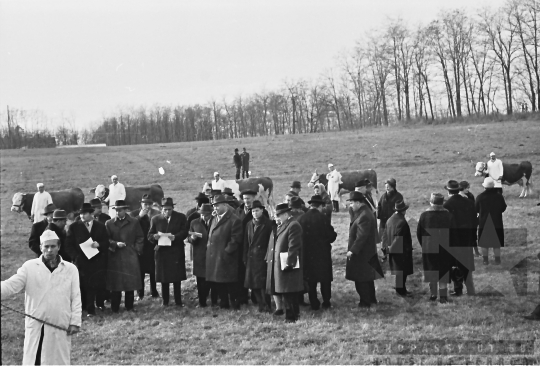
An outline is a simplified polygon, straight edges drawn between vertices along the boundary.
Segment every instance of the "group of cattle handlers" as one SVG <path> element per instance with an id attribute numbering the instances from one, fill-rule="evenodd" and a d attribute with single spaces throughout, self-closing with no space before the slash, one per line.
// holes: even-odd
<path id="1" fill-rule="evenodd" d="M 239 201 L 216 172 L 212 183 L 194 197 L 196 205 L 184 214 L 176 209 L 172 197 L 163 197 L 158 211 L 150 195 L 143 195 L 138 209 L 126 203 L 125 188 L 114 175 L 109 190 L 112 218 L 102 212 L 103 201 L 97 198 L 82 204 L 78 217 L 66 228 L 67 212 L 56 208 L 41 182 L 32 204 L 33 223 L 29 241 L 30 248 L 39 257 L 25 263 L 14 276 L 1 283 L 2 297 L 25 290 L 27 319 L 23 363 L 69 364 L 70 336 L 80 330 L 83 309 L 89 318 L 104 310 L 108 301 L 114 314 L 119 312 L 123 292 L 125 309 L 134 312 L 135 296 L 141 301 L 145 294 L 145 275 L 149 274 L 151 298 L 159 298 L 157 283 L 161 284 L 162 306 L 169 306 L 171 283 L 176 307 L 184 307 L 180 284 L 187 278 L 184 240 L 191 244 L 192 273 L 196 280 L 199 308 L 214 307 L 237 310 L 250 301 L 258 306 L 258 311 L 284 317 L 286 322 L 296 322 L 300 315 L 300 305 L 310 306 L 313 311 L 332 308 L 331 284 L 333 280 L 332 245 L 338 237 L 331 222 L 332 212 L 340 211 L 338 193 L 342 175 L 329 163 L 328 184 L 312 183 L 313 194 L 306 204 L 300 197 L 302 186 L 300 181 L 293 181 L 283 203 L 267 208 L 254 189 L 242 190 Z M 483 257 L 483 265 L 501 265 L 501 249 L 504 245 L 503 213 L 507 208 L 500 184 L 503 175 L 502 166 L 493 153 L 483 185 L 484 191 L 475 198 L 469 191 L 468 181 L 449 180 L 445 186 L 447 197 L 440 193 L 431 193 L 429 206 L 420 216 L 415 233 L 421 247 L 425 283 L 429 283 L 430 301 L 449 302 L 448 284 L 453 283 L 452 295 L 475 295 L 473 276 L 475 255 Z M 396 178 L 385 180 L 385 192 L 378 201 L 372 194 L 374 184 L 366 178 L 356 182 L 354 190 L 348 194 L 350 222 L 346 261 L 345 278 L 354 282 L 359 298 L 358 308 L 367 309 L 378 303 L 374 281 L 383 277 L 382 262 L 387 261 L 395 281 L 395 295 L 406 298 L 414 295 L 407 289 L 407 277 L 413 274 L 413 234 L 405 217 L 409 206 L 397 188 Z M 540 306 L 527 319 L 540 320 Z M 490 263 L 489 248 L 494 253 L 494 261 Z M 317 286 L 321 288 L 322 303 L 318 297 Z M 304 302 L 306 292 L 310 303 Z"/>

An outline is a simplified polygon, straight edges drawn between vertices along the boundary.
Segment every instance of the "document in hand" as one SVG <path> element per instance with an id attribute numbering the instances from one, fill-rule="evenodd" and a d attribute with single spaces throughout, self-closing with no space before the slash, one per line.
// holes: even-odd
<path id="1" fill-rule="evenodd" d="M 281 268 L 282 270 L 287 266 L 288 252 L 284 252 L 280 253 Z M 298 257 L 296 263 L 296 265 L 292 268 L 296 269 L 300 268 Z"/>
<path id="2" fill-rule="evenodd" d="M 197 232 L 193 232 L 189 231 L 188 234 L 191 235 L 196 236 L 194 237 L 202 238 L 203 236 L 202 234 Z"/>
<path id="3" fill-rule="evenodd" d="M 88 240 L 83 243 L 80 244 L 81 249 L 88 259 L 92 258 L 100 252 L 97 248 L 92 248 L 92 245 L 94 241 L 91 237 Z"/>
<path id="4" fill-rule="evenodd" d="M 166 233 L 158 232 L 158 233 L 160 236 L 158 240 L 158 245 L 161 246 L 171 246 L 171 241 L 169 237 L 170 233 Z"/>

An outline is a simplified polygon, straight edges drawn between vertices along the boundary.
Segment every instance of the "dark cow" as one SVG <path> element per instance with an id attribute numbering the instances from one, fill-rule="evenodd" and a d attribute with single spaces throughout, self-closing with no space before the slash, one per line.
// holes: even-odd
<path id="1" fill-rule="evenodd" d="M 231 189 L 237 199 L 241 201 L 240 193 L 245 190 L 249 189 L 257 192 L 256 199 L 261 201 L 268 211 L 271 217 L 274 217 L 275 211 L 274 212 L 273 185 L 272 179 L 268 177 L 253 177 L 251 178 L 236 180 L 225 180 L 225 187 Z M 209 185 L 207 181 L 203 187 L 202 192 L 205 192 Z"/>
<path id="2" fill-rule="evenodd" d="M 525 198 L 528 194 L 532 194 L 533 189 L 532 176 L 532 164 L 528 161 L 523 161 L 519 164 L 513 164 L 503 163 L 503 173 L 502 184 L 509 185 L 517 184 L 522 187 L 520 198 Z M 480 176 L 487 177 L 487 163 L 481 162 L 476 163 L 476 169 L 475 176 Z"/>
<path id="3" fill-rule="evenodd" d="M 355 186 L 356 182 L 364 179 L 368 179 L 371 183 L 374 189 L 373 200 L 377 206 L 378 198 L 377 175 L 373 169 L 367 169 L 369 170 L 357 171 L 340 172 L 342 176 L 342 183 L 339 187 L 339 192 L 340 200 L 343 206 L 346 207 L 346 195 L 350 192 L 355 190 Z M 328 181 L 325 173 L 321 174 L 317 173 L 316 169 L 308 185 L 311 189 L 315 183 L 322 183 L 327 189 Z"/>
<path id="4" fill-rule="evenodd" d="M 68 190 L 49 192 L 55 206 L 59 209 L 65 210 L 68 214 L 68 219 L 73 220 L 75 215 L 77 215 L 84 202 L 84 194 L 80 188 L 73 188 Z M 17 192 L 13 197 L 11 211 L 19 213 L 24 211 L 30 220 L 32 204 L 35 193 L 25 193 Z"/>
<path id="5" fill-rule="evenodd" d="M 161 201 L 164 196 L 163 188 L 158 184 L 154 184 L 149 186 L 133 187 L 125 187 L 126 195 L 125 201 L 129 206 L 129 210 L 134 210 L 140 207 L 140 202 L 144 194 L 148 194 L 151 198 L 155 205 L 161 206 Z M 90 190 L 90 193 L 95 193 L 95 197 L 99 199 L 103 202 L 105 198 L 107 198 L 109 194 L 109 189 L 103 185 L 99 185 L 95 188 Z M 107 202 L 108 205 L 114 205 L 114 202 Z"/>

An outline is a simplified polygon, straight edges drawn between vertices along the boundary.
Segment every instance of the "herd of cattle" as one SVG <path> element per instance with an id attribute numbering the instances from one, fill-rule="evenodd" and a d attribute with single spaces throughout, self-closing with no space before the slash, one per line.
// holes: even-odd
<path id="1" fill-rule="evenodd" d="M 274 189 L 272 179 L 268 177 L 257 177 L 238 180 L 225 180 L 225 186 L 233 191 L 236 198 L 241 199 L 240 192 L 250 189 L 259 193 L 256 199 L 264 203 L 273 217 L 275 204 L 273 196 Z M 502 183 L 508 185 L 519 184 L 522 188 L 520 198 L 529 195 L 533 189 L 532 178 L 532 164 L 526 160 L 518 164 L 511 164 L 503 163 L 504 173 Z M 345 207 L 345 201 L 347 194 L 355 189 L 355 183 L 368 178 L 374 188 L 373 195 L 376 205 L 378 200 L 377 175 L 373 169 L 368 170 L 358 171 L 341 172 L 342 178 L 339 193 L 341 202 Z M 49 192 L 57 208 L 65 210 L 69 215 L 70 221 L 78 213 L 86 196 L 80 188 L 72 188 L 67 190 Z M 143 195 L 148 194 L 156 205 L 160 205 L 162 199 L 165 195 L 161 186 L 157 184 L 148 186 L 126 187 L 126 202 L 132 210 L 138 208 Z M 18 192 L 13 196 L 11 211 L 19 213 L 25 212 L 30 219 L 34 193 L 24 193 Z M 321 183 L 326 187 L 328 183 L 325 174 L 319 174 L 316 169 L 308 184 L 311 188 L 315 183 Z M 95 194 L 95 196 L 103 201 L 108 195 L 108 189 L 103 185 L 99 185 L 89 192 Z M 486 162 L 477 162 L 475 176 L 485 176 Z M 206 182 L 203 187 L 202 192 L 209 186 Z"/>

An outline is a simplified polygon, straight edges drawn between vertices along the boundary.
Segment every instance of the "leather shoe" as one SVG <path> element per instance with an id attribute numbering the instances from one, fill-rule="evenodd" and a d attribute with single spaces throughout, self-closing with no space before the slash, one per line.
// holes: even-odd
<path id="1" fill-rule="evenodd" d="M 448 303 L 448 300 L 446 296 L 441 296 L 439 300 L 440 303 L 443 304 Z"/>
<path id="2" fill-rule="evenodd" d="M 369 309 L 371 306 L 372 305 L 361 303 L 362 302 L 358 303 L 358 308 L 362 308 Z"/>
<path id="3" fill-rule="evenodd" d="M 431 295 L 429 299 L 431 301 L 436 301 L 437 299 L 437 295 Z"/>
<path id="4" fill-rule="evenodd" d="M 463 292 L 461 291 L 453 291 L 449 294 L 452 296 L 458 297 L 463 295 Z"/>
<path id="5" fill-rule="evenodd" d="M 322 304 L 322 308 L 325 309 L 330 309 L 331 307 L 331 303 L 329 302 L 323 302 Z"/>
<path id="6" fill-rule="evenodd" d="M 277 309 L 279 310 L 274 311 L 273 315 L 275 316 L 279 316 L 284 315 L 284 311 L 281 309 Z"/>
<path id="7" fill-rule="evenodd" d="M 529 314 L 531 315 L 523 316 L 523 318 L 527 320 L 540 321 L 540 316 L 539 316 L 535 314 Z"/>

